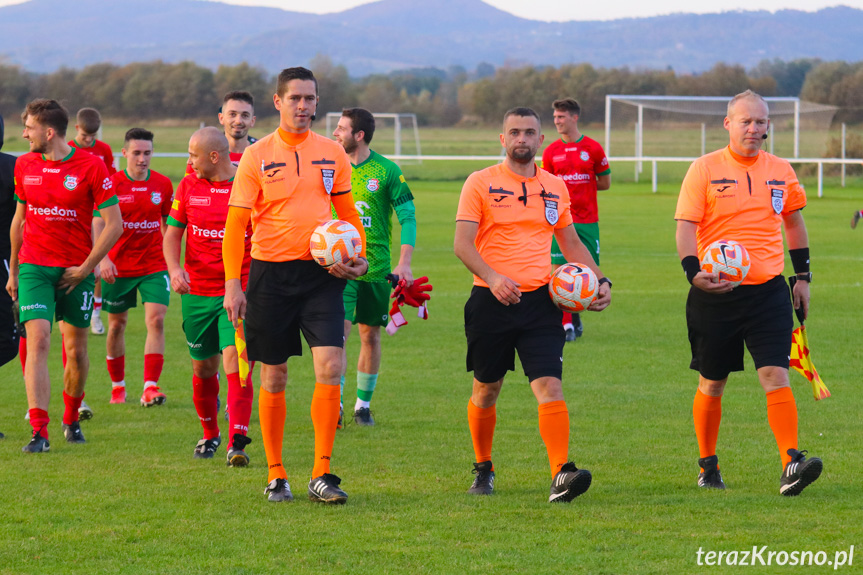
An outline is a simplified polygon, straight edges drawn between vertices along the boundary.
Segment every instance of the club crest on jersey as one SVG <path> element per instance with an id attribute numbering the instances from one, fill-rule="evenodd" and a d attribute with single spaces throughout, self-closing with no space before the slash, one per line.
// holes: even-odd
<path id="1" fill-rule="evenodd" d="M 590 159 L 589 153 L 586 151 L 581 151 L 580 154 L 580 158 L 581 160 L 586 162 L 587 161 Z"/>
<path id="2" fill-rule="evenodd" d="M 772 206 L 776 214 L 781 214 L 784 207 L 784 191 L 780 189 L 771 189 L 771 196 Z"/>
<path id="3" fill-rule="evenodd" d="M 328 194 L 331 194 L 334 186 L 334 177 L 335 169 L 321 169 L 322 179 L 325 189 Z"/>
<path id="4" fill-rule="evenodd" d="M 150 196 L 151 201 L 154 205 L 158 205 L 162 202 L 161 193 L 159 192 L 152 192 Z"/>
<path id="5" fill-rule="evenodd" d="M 71 175 L 67 175 L 64 180 L 63 185 L 66 189 L 71 191 L 77 188 L 78 182 L 77 177 Z"/>
<path id="6" fill-rule="evenodd" d="M 547 200 L 544 200 L 545 204 L 545 217 L 548 223 L 553 226 L 557 223 L 559 218 L 558 205 L 557 201 L 545 199 Z"/>
<path id="7" fill-rule="evenodd" d="M 373 192 L 377 191 L 379 188 L 379 180 L 374 178 L 372 178 L 367 181 L 367 185 L 366 186 L 368 190 L 368 191 Z"/>

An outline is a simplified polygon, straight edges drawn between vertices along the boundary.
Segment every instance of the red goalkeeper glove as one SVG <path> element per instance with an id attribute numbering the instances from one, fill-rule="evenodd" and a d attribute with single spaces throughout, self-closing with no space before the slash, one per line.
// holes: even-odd
<path id="1" fill-rule="evenodd" d="M 428 277 L 424 276 L 416 279 L 410 287 L 404 288 L 403 292 L 404 302 L 410 306 L 418 308 L 418 317 L 424 320 L 428 318 L 427 304 L 431 296 L 428 292 L 433 291 L 433 286 L 427 283 Z"/>

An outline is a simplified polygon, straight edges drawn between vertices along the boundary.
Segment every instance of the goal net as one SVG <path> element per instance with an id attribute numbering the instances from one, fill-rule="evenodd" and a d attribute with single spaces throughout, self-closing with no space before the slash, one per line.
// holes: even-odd
<path id="1" fill-rule="evenodd" d="M 387 156 L 421 156 L 420 139 L 416 115 L 412 113 L 374 113 L 375 123 L 375 132 L 371 147 L 376 151 Z M 329 112 L 326 116 L 326 136 L 331 136 L 341 116 L 341 112 Z M 397 163 L 404 164 L 406 160 L 398 160 Z"/>
<path id="2" fill-rule="evenodd" d="M 607 155 L 619 157 L 696 157 L 728 145 L 728 134 L 722 125 L 730 97 L 607 95 L 606 100 L 605 149 Z M 826 149 L 829 129 L 838 108 L 787 97 L 767 97 L 771 121 L 769 137 L 763 149 L 785 158 L 806 158 L 821 157 Z"/>

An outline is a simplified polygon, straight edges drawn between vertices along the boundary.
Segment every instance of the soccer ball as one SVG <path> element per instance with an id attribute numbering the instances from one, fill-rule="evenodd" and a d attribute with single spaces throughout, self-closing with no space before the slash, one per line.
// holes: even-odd
<path id="1" fill-rule="evenodd" d="M 598 280 L 595 274 L 588 266 L 578 263 L 566 263 L 558 268 L 552 275 L 549 284 L 549 293 L 552 300 L 558 308 L 565 312 L 578 313 L 586 310 L 591 303 L 598 297 Z"/>
<path id="2" fill-rule="evenodd" d="M 312 234 L 310 241 L 310 248 L 312 259 L 324 268 L 329 268 L 337 262 L 347 263 L 362 252 L 362 240 L 357 230 L 351 223 L 341 220 L 332 220 L 317 227 Z"/>
<path id="3" fill-rule="evenodd" d="M 719 281 L 730 281 L 734 288 L 742 283 L 750 268 L 750 259 L 747 251 L 739 242 L 732 240 L 719 240 L 709 245 L 701 260 L 701 269 L 709 273 L 718 273 Z"/>

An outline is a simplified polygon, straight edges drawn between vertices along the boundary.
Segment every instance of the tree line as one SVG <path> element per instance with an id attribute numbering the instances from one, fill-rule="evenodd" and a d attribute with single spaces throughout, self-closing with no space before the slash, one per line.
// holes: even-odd
<path id="1" fill-rule="evenodd" d="M 628 68 L 596 68 L 586 63 L 554 67 L 481 65 L 470 71 L 461 66 L 420 68 L 353 78 L 344 66 L 334 64 L 327 56 L 319 55 L 309 64 L 319 80 L 320 112 L 337 111 L 344 107 L 361 106 L 376 112 L 415 112 L 421 125 L 451 126 L 456 124 L 496 123 L 513 103 L 532 107 L 543 114 L 550 114 L 550 101 L 560 97 L 574 97 L 582 104 L 584 122 L 602 122 L 606 94 L 729 96 L 751 88 L 765 96 L 798 96 L 806 100 L 840 107 L 836 122 L 863 123 L 863 62 L 825 62 L 815 59 L 765 60 L 752 69 L 720 63 L 700 74 L 679 74 L 671 70 L 632 70 Z M 121 65 L 101 62 L 78 70 L 64 67 L 52 73 L 37 74 L 0 62 L 0 113 L 7 117 L 19 114 L 28 101 L 37 97 L 51 97 L 62 101 L 73 114 L 81 106 L 97 107 L 105 117 L 131 120 L 168 118 L 189 119 L 210 118 L 226 92 L 238 89 L 249 90 L 257 100 L 256 113 L 260 118 L 276 114 L 271 103 L 276 78 L 261 69 L 243 63 L 211 70 L 191 62 L 169 63 L 158 61 Z"/>

